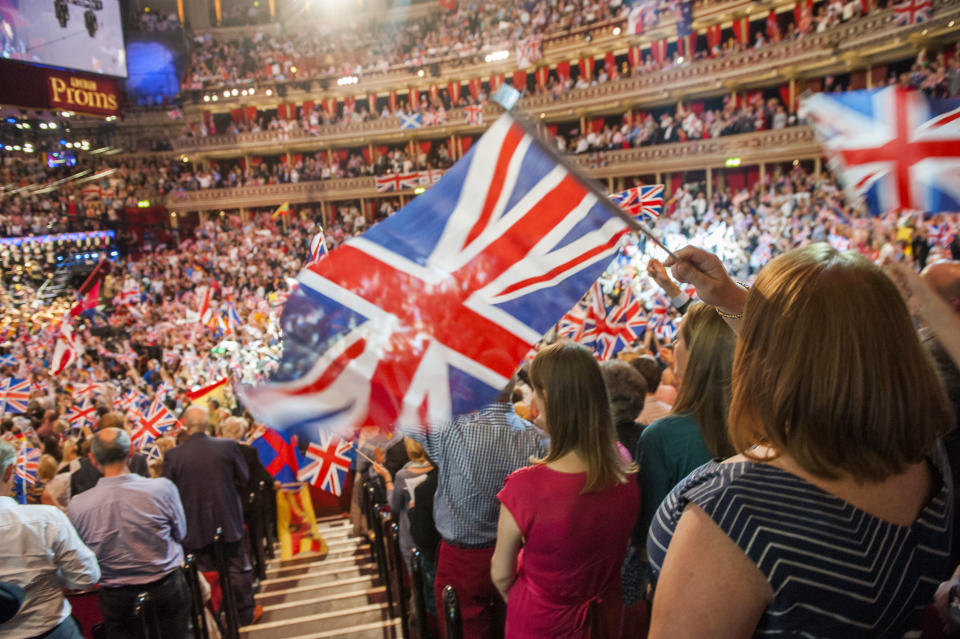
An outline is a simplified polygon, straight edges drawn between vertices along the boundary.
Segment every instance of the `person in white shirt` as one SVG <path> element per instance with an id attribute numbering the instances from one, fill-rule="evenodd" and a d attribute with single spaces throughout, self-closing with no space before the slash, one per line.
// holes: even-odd
<path id="1" fill-rule="evenodd" d="M 0 635 L 6 639 L 27 639 L 41 636 L 50 639 L 83 639 L 80 630 L 71 616 L 71 606 L 62 593 L 64 588 L 79 590 L 89 588 L 100 580 L 101 572 L 95 555 L 81 540 L 66 515 L 53 506 L 36 505 L 22 506 L 12 498 L 15 470 L 16 450 L 6 442 L 0 442 L 0 540 L 0 582 L 12 583 L 26 591 L 22 607 L 12 619 L 0 625 Z"/>

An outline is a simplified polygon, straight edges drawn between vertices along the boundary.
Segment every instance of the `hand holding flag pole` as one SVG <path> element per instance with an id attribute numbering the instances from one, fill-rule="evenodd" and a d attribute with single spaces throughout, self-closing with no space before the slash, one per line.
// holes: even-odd
<path id="1" fill-rule="evenodd" d="M 376 463 L 375 461 L 361 451 L 354 441 L 353 446 L 357 453 L 359 455 L 368 462 L 372 464 Z"/>

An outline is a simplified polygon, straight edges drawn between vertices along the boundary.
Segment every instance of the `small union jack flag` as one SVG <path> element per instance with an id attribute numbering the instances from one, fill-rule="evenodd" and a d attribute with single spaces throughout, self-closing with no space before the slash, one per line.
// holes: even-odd
<path id="1" fill-rule="evenodd" d="M 138 422 L 131 437 L 131 441 L 137 449 L 142 449 L 156 439 L 166 434 L 179 424 L 177 420 L 162 403 L 161 396 L 156 396 L 145 412 L 139 415 Z"/>
<path id="2" fill-rule="evenodd" d="M 26 412 L 30 400 L 31 384 L 27 379 L 9 378 L 0 383 L 0 412 L 17 413 L 22 413 Z"/>
<path id="3" fill-rule="evenodd" d="M 297 476 L 299 481 L 305 481 L 337 496 L 341 494 L 350 467 L 357 453 L 351 442 L 326 434 L 320 434 L 320 444 L 311 443 L 304 454 L 305 458 L 300 464 L 300 469 Z"/>
<path id="4" fill-rule="evenodd" d="M 115 401 L 115 407 L 123 411 L 126 411 L 139 405 L 147 398 L 144 395 L 135 389 L 131 389 L 125 393 Z"/>
<path id="5" fill-rule="evenodd" d="M 69 409 L 66 416 L 68 421 L 74 429 L 80 429 L 88 425 L 92 427 L 96 425 L 99 420 L 99 416 L 96 410 L 96 406 L 88 399 L 84 399 L 78 406 L 76 404 Z"/>
<path id="6" fill-rule="evenodd" d="M 96 395 L 105 393 L 107 389 L 103 383 L 92 382 L 87 384 L 82 384 L 75 389 L 74 389 L 73 393 L 76 397 L 83 398 L 92 398 Z"/>
<path id="7" fill-rule="evenodd" d="M 42 450 L 24 445 L 19 448 L 15 464 L 15 471 L 16 477 L 15 486 L 15 490 L 19 498 L 20 503 L 26 503 L 26 499 L 27 487 L 34 484 L 37 480 L 38 462 L 42 454 Z"/>
<path id="8" fill-rule="evenodd" d="M 580 342 L 585 331 L 589 313 L 589 307 L 581 301 L 570 311 L 563 316 L 558 324 L 557 333 L 561 336 L 568 337 L 574 341 Z"/>
<path id="9" fill-rule="evenodd" d="M 609 196 L 611 200 L 622 209 L 641 221 L 645 218 L 650 219 L 658 219 L 662 213 L 664 185 L 641 185 Z"/>
<path id="10" fill-rule="evenodd" d="M 594 284 L 593 289 L 592 311 L 590 315 L 591 327 L 584 332 L 582 341 L 593 344 L 593 350 L 599 359 L 606 360 L 641 337 L 648 323 L 647 317 L 639 300 L 635 300 L 629 287 L 622 292 L 620 301 L 611 308 L 607 308 L 599 284 Z"/>
<path id="11" fill-rule="evenodd" d="M 327 255 L 328 251 L 322 226 L 311 242 L 309 258 L 307 262 L 308 265 L 317 262 Z"/>
<path id="12" fill-rule="evenodd" d="M 893 6 L 894 21 L 897 26 L 908 26 L 927 22 L 931 19 L 933 9 L 932 0 L 907 0 Z"/>
<path id="13" fill-rule="evenodd" d="M 660 296 L 655 299 L 649 323 L 649 327 L 653 330 L 655 335 L 663 342 L 672 342 L 676 335 L 677 330 L 674 321 L 669 312 L 670 305 L 668 300 Z"/>

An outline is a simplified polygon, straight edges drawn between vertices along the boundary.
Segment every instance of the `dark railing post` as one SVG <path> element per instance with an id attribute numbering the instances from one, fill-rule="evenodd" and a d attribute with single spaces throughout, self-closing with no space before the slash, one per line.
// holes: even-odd
<path id="1" fill-rule="evenodd" d="M 218 528 L 214 540 L 214 560 L 219 575 L 222 597 L 221 609 L 225 612 L 225 639 L 237 639 L 239 626 L 238 616 L 232 584 L 229 572 L 229 563 L 226 557 L 223 528 Z"/>
<path id="2" fill-rule="evenodd" d="M 134 608 L 134 615 L 138 620 L 140 624 L 143 639 L 162 639 L 157 620 L 150 601 L 150 597 L 148 592 L 140 592 L 137 597 Z"/>
<path id="3" fill-rule="evenodd" d="M 273 486 L 262 480 L 259 484 L 259 490 L 261 498 L 261 516 L 265 526 L 264 531 L 265 559 L 275 559 L 275 554 L 273 545 L 277 540 L 277 532 L 276 515 L 275 496 Z"/>
<path id="4" fill-rule="evenodd" d="M 209 639 L 209 631 L 206 620 L 202 595 L 199 582 L 198 570 L 196 564 L 196 557 L 192 554 L 188 554 L 182 567 L 191 595 L 191 610 L 192 622 L 194 633 L 194 639 Z"/>
<path id="5" fill-rule="evenodd" d="M 262 500 L 262 496 L 258 490 L 254 490 L 248 497 L 250 508 L 250 527 L 248 531 L 252 553 L 252 560 L 254 573 L 259 580 L 266 579 L 266 562 L 264 552 L 264 536 L 263 531 L 264 527 L 260 505 Z"/>
<path id="6" fill-rule="evenodd" d="M 422 553 L 415 547 L 411 552 L 411 585 L 413 593 L 414 609 L 417 626 L 420 639 L 427 639 L 427 625 L 428 623 L 424 590 L 425 584 L 423 569 Z"/>
<path id="7" fill-rule="evenodd" d="M 445 633 L 446 639 L 463 639 L 462 622 L 457 594 L 455 588 L 451 585 L 446 585 L 443 590 L 443 599 L 444 615 Z"/>
<path id="8" fill-rule="evenodd" d="M 401 619 L 401 627 L 402 637 L 405 639 L 410 639 L 410 632 L 408 612 L 408 594 L 405 590 L 404 569 L 404 563 L 400 546 L 399 526 L 395 521 L 391 521 L 389 526 L 391 541 L 392 556 L 397 589 L 396 593 L 397 595 L 398 609 Z"/>
<path id="9" fill-rule="evenodd" d="M 386 590 L 389 611 L 391 618 L 396 615 L 395 608 L 394 593 L 391 585 L 389 560 L 386 550 L 385 530 L 380 515 L 380 504 L 373 504 L 373 517 L 371 522 L 374 532 L 374 543 L 376 547 L 376 551 L 381 578 Z"/>

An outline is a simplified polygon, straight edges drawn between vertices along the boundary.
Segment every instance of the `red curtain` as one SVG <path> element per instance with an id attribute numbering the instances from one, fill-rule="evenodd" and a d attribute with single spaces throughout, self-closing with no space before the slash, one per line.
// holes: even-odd
<path id="1" fill-rule="evenodd" d="M 315 106 L 315 102 L 312 100 L 308 100 L 303 102 L 302 107 L 302 111 L 304 116 L 308 116 L 313 110 Z"/>
<path id="2" fill-rule="evenodd" d="M 482 90 L 482 79 L 478 78 L 474 78 L 469 81 L 469 86 L 471 94 L 474 99 L 479 99 L 479 96 Z"/>
<path id="3" fill-rule="evenodd" d="M 643 61 L 642 52 L 641 48 L 636 45 L 635 46 L 631 46 L 628 52 L 628 57 L 631 68 L 637 68 L 642 65 Z"/>
<path id="4" fill-rule="evenodd" d="M 234 108 L 236 109 L 231 109 L 230 114 L 232 119 L 234 123 L 242 123 L 244 118 L 244 108 Z"/>
<path id="5" fill-rule="evenodd" d="M 745 45 L 749 44 L 750 29 L 749 24 L 749 18 L 741 18 L 733 21 L 733 30 L 734 36 L 740 43 Z"/>
<path id="6" fill-rule="evenodd" d="M 251 122 L 256 121 L 258 113 L 257 112 L 257 108 L 252 106 L 246 108 L 246 121 Z"/>
<path id="7" fill-rule="evenodd" d="M 594 118 L 589 122 L 588 126 L 590 131 L 595 132 L 599 132 L 603 130 L 604 124 L 604 118 Z"/>
<path id="8" fill-rule="evenodd" d="M 673 173 L 669 175 L 669 182 L 671 193 L 676 191 L 682 187 L 684 175 L 681 171 L 677 173 Z"/>
<path id="9" fill-rule="evenodd" d="M 361 147 L 361 153 L 364 160 L 367 165 L 371 165 L 373 163 L 370 151 L 370 147 Z"/>
<path id="10" fill-rule="evenodd" d="M 527 75 L 526 71 L 515 71 L 513 74 L 513 87 L 519 91 L 523 91 L 526 90 L 527 84 Z"/>
<path id="11" fill-rule="evenodd" d="M 464 136 L 460 138 L 461 149 L 463 154 L 466 154 L 472 144 L 473 139 L 469 136 Z"/>
<path id="12" fill-rule="evenodd" d="M 570 76 L 570 62 L 568 61 L 558 62 L 556 71 L 558 76 L 562 81 L 566 81 Z"/>
<path id="13" fill-rule="evenodd" d="M 546 87 L 549 76 L 549 68 L 545 66 L 537 67 L 536 74 L 536 83 L 538 87 Z"/>
<path id="14" fill-rule="evenodd" d="M 388 97 L 388 103 L 389 107 L 392 112 L 397 112 L 397 95 L 396 91 L 390 91 Z"/>
<path id="15" fill-rule="evenodd" d="M 557 133 L 558 127 L 558 125 L 553 124 L 555 125 L 546 125 L 546 129 L 550 134 L 551 137 L 555 137 Z"/>
<path id="16" fill-rule="evenodd" d="M 287 120 L 287 104 L 283 103 L 279 103 L 277 107 L 277 118 L 280 120 Z"/>
<path id="17" fill-rule="evenodd" d="M 605 56 L 605 68 L 608 75 L 611 80 L 617 76 L 617 66 L 615 57 L 612 52 L 607 52 Z"/>
<path id="18" fill-rule="evenodd" d="M 759 167 L 755 167 L 751 168 L 748 168 L 746 177 L 747 187 L 751 188 L 759 182 L 760 178 Z"/>
<path id="19" fill-rule="evenodd" d="M 871 69 L 871 73 L 872 83 L 874 87 L 881 86 L 886 83 L 887 69 L 887 65 L 879 65 Z M 950 57 L 945 50 L 944 52 L 945 57 Z"/>
<path id="20" fill-rule="evenodd" d="M 786 108 L 789 112 L 793 112 L 793 105 L 790 99 L 790 92 L 789 85 L 784 85 L 779 88 L 779 94 L 782 102 Z"/>
<path id="21" fill-rule="evenodd" d="M 678 48 L 680 55 L 684 57 L 687 61 L 693 60 L 695 52 L 698 35 L 696 33 L 692 33 L 687 36 L 681 37 L 678 38 Z"/>
<path id="22" fill-rule="evenodd" d="M 588 81 L 592 79 L 593 71 L 594 61 L 592 57 L 586 57 L 588 58 L 583 58 L 578 61 L 581 76 Z"/>
<path id="23" fill-rule="evenodd" d="M 429 87 L 429 96 L 432 101 L 437 101 L 439 98 L 439 89 L 438 85 L 434 84 Z"/>
<path id="24" fill-rule="evenodd" d="M 663 39 L 651 43 L 651 53 L 654 59 L 658 64 L 662 64 L 666 60 L 667 45 L 667 41 Z"/>
<path id="25" fill-rule="evenodd" d="M 455 104 L 459 102 L 461 97 L 461 85 L 459 81 L 455 81 L 448 84 L 447 91 L 448 89 L 448 94 L 452 103 Z"/>
<path id="26" fill-rule="evenodd" d="M 346 162 L 348 158 L 349 154 L 349 149 L 338 149 L 334 151 L 334 155 L 339 158 L 342 164 Z"/>
<path id="27" fill-rule="evenodd" d="M 739 169 L 725 169 L 725 176 L 726 182 L 732 194 L 733 193 L 743 189 L 746 185 L 746 171 Z"/>

